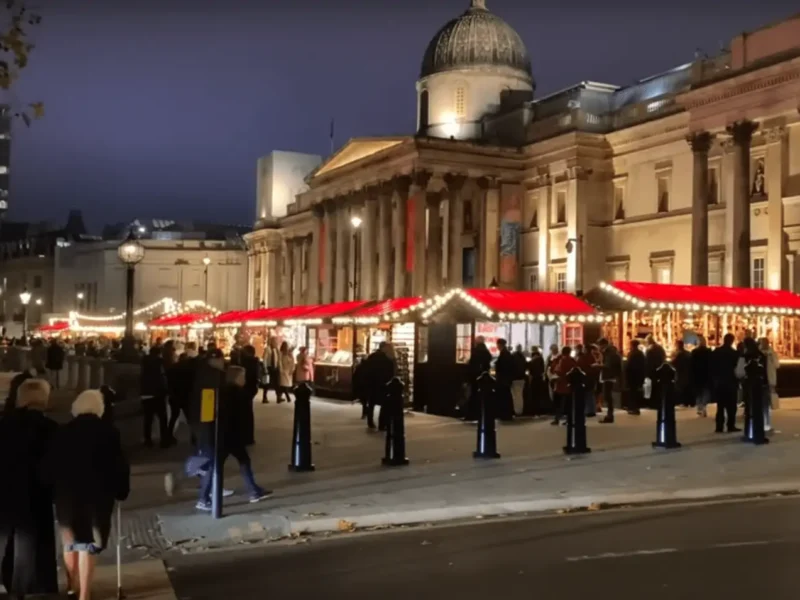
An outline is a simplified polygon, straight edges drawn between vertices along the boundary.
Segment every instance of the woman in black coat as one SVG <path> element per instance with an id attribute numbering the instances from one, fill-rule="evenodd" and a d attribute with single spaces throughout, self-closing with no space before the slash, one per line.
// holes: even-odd
<path id="1" fill-rule="evenodd" d="M 89 600 L 96 557 L 108 544 L 115 501 L 126 500 L 130 489 L 130 466 L 123 454 L 119 434 L 115 428 L 103 420 L 104 404 L 101 391 L 87 390 L 79 395 L 72 405 L 74 419 L 60 429 L 51 446 L 43 468 L 44 478 L 53 486 L 55 509 L 63 544 L 68 590 L 72 592 L 80 591 L 80 600 Z"/>
<path id="2" fill-rule="evenodd" d="M 52 492 L 40 478 L 41 464 L 58 429 L 58 425 L 44 415 L 50 391 L 49 383 L 40 379 L 28 379 L 17 389 L 17 408 L 10 411 L 0 420 L 0 479 L 4 489 L 0 496 L 0 555 L 2 559 L 2 582 L 10 595 L 43 594 L 58 593 L 55 536 L 52 509 Z"/>

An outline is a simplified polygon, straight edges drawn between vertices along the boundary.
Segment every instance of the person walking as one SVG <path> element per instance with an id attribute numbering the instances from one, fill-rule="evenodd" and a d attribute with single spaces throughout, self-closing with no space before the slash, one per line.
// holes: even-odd
<path id="1" fill-rule="evenodd" d="M 20 598 L 26 595 L 58 594 L 55 532 L 52 507 L 52 491 L 41 479 L 40 472 L 49 448 L 58 430 L 57 424 L 45 416 L 50 394 L 50 386 L 45 380 L 33 378 L 21 383 L 17 393 L 17 406 L 0 419 L 0 480 L 4 489 L 0 496 L 0 556 L 1 560 L 0 579 L 9 596 Z"/>
<path id="2" fill-rule="evenodd" d="M 217 441 L 219 448 L 220 472 L 224 475 L 223 466 L 228 456 L 233 456 L 239 462 L 240 474 L 247 488 L 249 503 L 256 503 L 270 496 L 272 492 L 257 485 L 254 478 L 250 457 L 247 451 L 245 442 L 248 435 L 248 426 L 246 404 L 252 404 L 252 398 L 248 398 L 249 390 L 246 389 L 246 373 L 244 367 L 233 365 L 228 367 L 225 373 L 225 382 L 221 390 L 219 405 L 219 437 Z M 213 479 L 212 464 L 213 452 L 217 449 L 211 435 L 208 455 L 209 459 L 201 479 L 197 509 L 209 512 L 212 508 L 211 496 Z"/>
<path id="3" fill-rule="evenodd" d="M 506 339 L 501 338 L 497 340 L 498 356 L 495 363 L 496 383 L 496 413 L 498 418 L 502 421 L 510 421 L 514 419 L 514 402 L 512 396 L 512 387 L 514 379 L 516 375 L 516 367 L 514 359 L 508 348 Z"/>
<path id="4" fill-rule="evenodd" d="M 513 364 L 513 376 L 511 384 L 511 394 L 513 401 L 513 415 L 518 417 L 523 415 L 524 411 L 525 387 L 527 373 L 528 363 L 527 359 L 523 351 L 522 345 L 518 344 L 512 354 Z"/>
<path id="5" fill-rule="evenodd" d="M 271 388 L 275 392 L 277 401 L 280 402 L 281 397 L 279 372 L 280 370 L 280 354 L 277 345 L 277 339 L 274 337 L 269 338 L 267 346 L 265 350 L 264 363 L 267 375 L 267 379 L 262 400 L 263 404 L 269 403 L 268 392 Z"/>
<path id="6" fill-rule="evenodd" d="M 768 389 L 768 397 L 764 399 L 764 413 L 765 431 L 772 431 L 771 418 L 771 411 L 775 406 L 775 402 L 778 398 L 777 393 L 777 372 L 780 365 L 780 359 L 771 346 L 768 338 L 763 337 L 759 339 L 759 349 L 766 359 L 765 361 Z"/>
<path id="7" fill-rule="evenodd" d="M 58 431 L 45 459 L 42 472 L 45 481 L 53 490 L 56 517 L 63 546 L 68 595 L 77 595 L 78 600 L 90 600 L 92 582 L 97 556 L 107 547 L 115 503 L 126 500 L 130 491 L 130 466 L 122 450 L 119 433 L 113 426 L 102 420 L 104 411 L 103 396 L 98 390 L 88 390 L 81 393 L 72 404 L 73 419 Z"/>
<path id="8" fill-rule="evenodd" d="M 712 371 L 714 378 L 714 389 L 717 405 L 716 420 L 716 433 L 723 433 L 726 424 L 729 433 L 742 431 L 736 425 L 736 418 L 739 384 L 736 374 L 737 365 L 741 354 L 734 348 L 735 336 L 729 332 L 723 339 L 723 344 L 715 349 L 712 354 Z"/>
<path id="9" fill-rule="evenodd" d="M 467 365 L 469 392 L 463 419 L 465 421 L 477 421 L 480 410 L 480 403 L 478 398 L 477 381 L 482 374 L 491 370 L 492 356 L 486 344 L 484 336 L 477 336 Z"/>
<path id="10" fill-rule="evenodd" d="M 597 344 L 602 356 L 602 365 L 600 375 L 600 380 L 602 391 L 602 395 L 607 407 L 607 411 L 606 415 L 600 422 L 606 424 L 614 424 L 614 400 L 613 393 L 617 382 L 622 374 L 622 359 L 616 347 L 609 343 L 607 339 L 601 338 Z"/>
<path id="11" fill-rule="evenodd" d="M 245 405 L 245 410 L 243 416 L 243 434 L 245 446 L 252 446 L 255 442 L 255 427 L 253 401 L 258 392 L 259 382 L 263 379 L 262 374 L 263 366 L 256 356 L 255 346 L 247 345 L 242 348 L 240 359 L 240 365 L 245 369 L 245 393 L 250 395 L 250 402 Z"/>
<path id="12" fill-rule="evenodd" d="M 708 348 L 706 340 L 704 336 L 698 335 L 698 345 L 691 351 L 690 368 L 690 372 L 691 384 L 696 406 L 698 416 L 707 417 L 707 406 L 710 400 L 712 383 L 712 350 Z"/>
<path id="13" fill-rule="evenodd" d="M 691 355 L 685 348 L 684 342 L 680 340 L 675 343 L 675 350 L 672 359 L 672 365 L 675 370 L 675 404 L 682 405 L 688 407 L 693 405 L 692 383 L 691 370 Z"/>
<path id="14" fill-rule="evenodd" d="M 597 376 L 597 371 L 594 357 L 589 347 L 586 347 L 582 344 L 578 344 L 575 348 L 576 360 L 577 365 L 586 376 L 586 382 L 584 404 L 584 414 L 588 417 L 596 417 L 596 406 L 594 392 Z"/>
<path id="15" fill-rule="evenodd" d="M 640 409 L 643 399 L 643 389 L 645 377 L 646 364 L 645 355 L 641 349 L 639 340 L 633 339 L 631 343 L 625 366 L 625 380 L 628 392 L 627 405 L 627 412 L 631 415 L 641 415 Z"/>
<path id="16" fill-rule="evenodd" d="M 555 393 L 558 398 L 558 405 L 567 420 L 574 401 L 571 385 L 569 379 L 569 373 L 578 366 L 577 362 L 572 356 L 572 349 L 568 346 L 564 346 L 561 350 L 559 360 L 555 362 L 554 367 L 555 377 Z M 554 419 L 553 424 L 556 425 L 560 422 Z M 583 411 L 586 407 L 581 407 Z"/>
<path id="17" fill-rule="evenodd" d="M 369 410 L 367 415 L 368 427 L 373 430 L 375 429 L 374 416 L 374 407 L 379 405 L 380 411 L 378 422 L 378 431 L 385 431 L 388 423 L 389 408 L 384 408 L 387 391 L 387 386 L 397 372 L 397 366 L 393 348 L 390 342 L 381 342 L 377 351 L 373 352 L 367 359 L 367 384 L 369 388 Z"/>
<path id="18" fill-rule="evenodd" d="M 313 362 L 310 356 L 309 357 L 307 347 L 299 347 L 296 363 L 294 377 L 295 384 L 306 383 L 313 384 L 314 380 L 314 375 Z"/>
<path id="19" fill-rule="evenodd" d="M 55 389 L 60 389 L 60 375 L 64 366 L 65 352 L 63 347 L 56 338 L 52 338 L 47 349 L 46 358 L 46 368 L 50 377 L 51 383 Z"/>
<path id="20" fill-rule="evenodd" d="M 184 352 L 178 357 L 178 362 L 171 366 L 167 374 L 170 391 L 170 416 L 168 426 L 170 436 L 173 440 L 180 413 L 184 414 L 185 420 L 189 423 L 188 407 L 198 361 L 197 342 L 189 342 L 185 345 Z"/>
<path id="21" fill-rule="evenodd" d="M 548 397 L 548 385 L 545 374 L 545 362 L 540 350 L 536 345 L 531 348 L 531 357 L 529 365 L 531 396 L 531 414 L 536 415 L 544 412 L 544 408 Z"/>
<path id="22" fill-rule="evenodd" d="M 144 414 L 143 421 L 143 438 L 145 447 L 153 447 L 152 430 L 154 418 L 158 418 L 159 428 L 159 438 L 161 448 L 166 448 L 173 444 L 166 412 L 167 381 L 162 354 L 162 348 L 158 346 L 152 346 L 147 356 L 142 359 L 140 378 L 140 392 Z"/>
<path id="23" fill-rule="evenodd" d="M 288 344 L 285 340 L 280 347 L 279 370 L 279 378 L 280 382 L 278 396 L 278 403 L 282 403 L 284 395 L 287 402 L 291 403 L 292 399 L 290 393 L 293 387 L 293 377 L 295 369 L 295 361 Z"/>

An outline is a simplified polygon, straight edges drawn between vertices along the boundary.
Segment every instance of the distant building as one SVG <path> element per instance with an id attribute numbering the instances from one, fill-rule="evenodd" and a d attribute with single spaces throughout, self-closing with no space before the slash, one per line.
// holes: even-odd
<path id="1" fill-rule="evenodd" d="M 309 189 L 305 179 L 312 172 L 322 163 L 322 156 L 294 152 L 280 151 L 275 151 L 259 159 L 257 167 L 257 206 L 256 221 L 266 223 L 286 216 L 288 205 L 294 202 L 295 196 Z"/>
<path id="2" fill-rule="evenodd" d="M 221 311 L 245 307 L 247 295 L 247 256 L 242 235 L 249 228 L 199 222 L 150 219 L 137 219 L 130 222 L 104 227 L 102 240 L 60 247 L 56 253 L 53 309 L 55 313 L 63 314 L 73 310 L 95 315 L 122 313 L 125 307 L 125 268 L 117 256 L 117 248 L 130 231 L 134 231 L 145 248 L 144 260 L 136 266 L 134 305 L 138 308 L 150 305 L 166 297 L 179 301 L 204 300 Z M 207 268 L 203 262 L 206 257 L 210 260 Z"/>

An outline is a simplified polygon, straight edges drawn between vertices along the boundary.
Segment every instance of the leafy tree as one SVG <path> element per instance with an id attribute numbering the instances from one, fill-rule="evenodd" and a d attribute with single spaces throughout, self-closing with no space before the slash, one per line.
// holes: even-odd
<path id="1" fill-rule="evenodd" d="M 26 0 L 2 0 L 0 7 L 0 88 L 6 92 L 12 92 L 12 87 L 28 64 L 30 54 L 34 48 L 31 35 L 32 30 L 41 23 L 42 18 L 37 11 L 31 8 Z M 15 115 L 23 119 L 26 125 L 30 125 L 32 119 L 39 118 L 44 115 L 44 105 L 40 102 L 32 102 L 23 107 L 14 107 Z"/>

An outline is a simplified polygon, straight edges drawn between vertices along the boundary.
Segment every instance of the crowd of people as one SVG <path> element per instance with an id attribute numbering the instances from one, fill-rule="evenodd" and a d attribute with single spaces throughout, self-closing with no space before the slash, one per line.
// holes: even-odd
<path id="1" fill-rule="evenodd" d="M 617 348 L 606 339 L 600 339 L 595 344 L 559 347 L 552 345 L 546 358 L 535 345 L 528 353 L 519 344 L 512 353 L 505 339 L 497 339 L 498 355 L 493 357 L 482 337 L 477 337 L 468 364 L 468 388 L 461 408 L 465 421 L 477 420 L 480 407 L 476 382 L 482 373 L 494 371 L 497 394 L 496 414 L 500 420 L 511 420 L 522 415 L 553 414 L 552 425 L 566 423 L 566 407 L 571 406 L 573 391 L 569 376 L 572 369 L 579 368 L 586 376 L 583 409 L 585 416 L 594 417 L 605 412 L 600 423 L 614 423 L 616 398 L 624 391 L 627 399 L 626 412 L 638 416 L 646 398 L 659 397 L 662 366 L 669 363 L 674 370 L 675 404 L 696 408 L 699 417 L 706 417 L 708 403 L 717 402 L 716 431 L 737 432 L 736 415 L 745 365 L 754 359 L 763 368 L 765 420 L 767 430 L 771 429 L 769 409 L 776 397 L 777 373 L 780 362 L 766 337 L 756 340 L 748 335 L 737 343 L 734 334 L 726 334 L 720 346 L 712 350 L 702 336 L 698 336 L 695 346 L 690 352 L 679 340 L 671 354 L 650 334 L 642 341 L 632 339 L 625 361 Z"/>
<path id="2" fill-rule="evenodd" d="M 100 390 L 83 391 L 72 404 L 72 419 L 61 427 L 45 415 L 51 392 L 50 384 L 42 378 L 28 377 L 12 386 L 0 424 L 0 479 L 8 493 L 0 494 L 0 580 L 11 598 L 58 593 L 56 540 L 56 529 L 60 535 L 68 594 L 80 600 L 90 600 L 92 580 L 97 556 L 108 544 L 115 503 L 126 499 L 130 489 L 130 468 L 123 452 L 119 434 L 105 414 L 106 400 Z"/>

